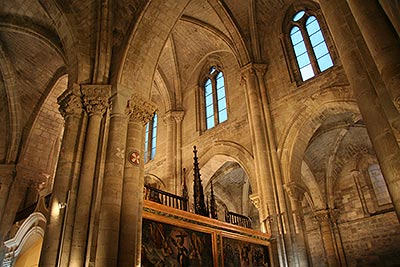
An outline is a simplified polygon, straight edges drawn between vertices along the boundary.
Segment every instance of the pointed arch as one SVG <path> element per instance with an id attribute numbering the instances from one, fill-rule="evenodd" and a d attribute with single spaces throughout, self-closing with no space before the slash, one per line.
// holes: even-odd
<path id="1" fill-rule="evenodd" d="M 22 123 L 21 114 L 22 112 L 21 101 L 19 101 L 18 88 L 16 88 L 15 74 L 15 70 L 12 65 L 0 42 L 0 71 L 2 75 L 5 88 L 6 97 L 7 101 L 8 115 L 8 122 L 7 129 L 9 129 L 7 139 L 7 150 L 6 154 L 5 163 L 15 163 L 17 159 L 19 150 L 19 146 L 22 135 L 23 126 Z"/>
<path id="2" fill-rule="evenodd" d="M 221 163 L 213 166 L 214 173 L 225 162 L 229 160 L 237 162 L 245 172 L 249 179 L 251 187 L 254 192 L 257 192 L 258 186 L 256 180 L 255 170 L 254 163 L 254 159 L 251 153 L 245 148 L 239 144 L 231 141 L 219 140 L 221 141 L 216 141 L 206 148 L 199 151 L 199 163 L 200 169 L 212 160 Z M 186 176 L 189 177 L 193 177 L 193 170 L 190 170 Z M 203 182 L 204 186 L 209 180 Z M 219 160 L 215 160 L 217 156 Z"/>
<path id="3" fill-rule="evenodd" d="M 80 72 L 82 68 L 82 62 L 90 62 L 90 55 L 86 55 L 82 53 L 78 48 L 78 41 L 74 34 L 73 29 L 77 29 L 74 27 L 73 18 L 64 13 L 61 7 L 54 1 L 39 0 L 39 2 L 49 17 L 50 17 L 57 32 L 58 37 L 62 44 L 63 49 L 68 67 L 69 83 L 78 82 L 84 78 L 80 77 Z"/>
<path id="4" fill-rule="evenodd" d="M 338 97 L 317 99 L 313 97 L 309 98 L 304 104 L 304 108 L 293 117 L 283 136 L 284 136 L 279 145 L 280 156 L 282 164 L 283 176 L 285 183 L 296 182 L 300 182 L 301 176 L 304 156 L 304 154 L 311 139 L 314 133 L 328 116 L 345 112 L 351 112 L 354 114 L 359 114 L 358 107 L 354 100 L 350 100 L 350 92 L 347 94 L 339 98 Z M 314 202 L 316 199 L 320 199 L 320 195 L 311 196 Z M 308 193 L 313 194 L 313 192 Z"/>

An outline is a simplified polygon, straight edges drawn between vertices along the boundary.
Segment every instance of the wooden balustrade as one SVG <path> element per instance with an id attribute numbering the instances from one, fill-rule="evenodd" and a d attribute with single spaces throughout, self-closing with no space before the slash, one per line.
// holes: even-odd
<path id="1" fill-rule="evenodd" d="M 159 203 L 170 207 L 186 211 L 188 211 L 188 199 L 181 196 L 175 195 L 147 185 L 145 185 L 144 188 L 144 199 Z"/>
<path id="2" fill-rule="evenodd" d="M 251 220 L 249 217 L 239 214 L 232 212 L 226 211 L 225 217 L 225 221 L 229 223 L 244 227 L 249 228 L 251 228 Z"/>
<path id="3" fill-rule="evenodd" d="M 152 187 L 148 185 L 144 185 L 144 200 L 148 200 L 167 206 L 184 211 L 188 211 L 188 199 L 184 197 L 172 194 L 156 188 Z M 246 216 L 232 212 L 226 211 L 225 217 L 225 221 L 232 224 L 243 227 L 247 228 L 251 228 L 251 219 Z"/>

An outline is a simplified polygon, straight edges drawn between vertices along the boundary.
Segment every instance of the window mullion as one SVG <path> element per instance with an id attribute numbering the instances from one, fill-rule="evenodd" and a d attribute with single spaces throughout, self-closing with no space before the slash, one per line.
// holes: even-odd
<path id="1" fill-rule="evenodd" d="M 211 78 L 212 90 L 213 103 L 214 117 L 214 124 L 217 125 L 219 121 L 218 106 L 217 92 L 217 88 L 216 79 L 217 75 L 214 75 L 212 79 Z"/>
<path id="2" fill-rule="evenodd" d="M 302 26 L 300 28 L 301 33 L 302 33 L 304 41 L 307 51 L 310 61 L 310 62 L 316 76 L 319 72 L 320 74 L 319 68 L 317 62 L 317 60 L 313 51 L 313 48 L 311 44 L 310 38 L 307 31 L 305 25 L 305 21 L 307 20 L 304 20 L 304 22 Z"/>
<path id="3" fill-rule="evenodd" d="M 152 141 L 153 129 L 153 118 L 149 123 L 148 140 L 147 149 L 146 162 L 147 162 L 151 160 L 152 147 L 152 143 L 153 139 Z"/>

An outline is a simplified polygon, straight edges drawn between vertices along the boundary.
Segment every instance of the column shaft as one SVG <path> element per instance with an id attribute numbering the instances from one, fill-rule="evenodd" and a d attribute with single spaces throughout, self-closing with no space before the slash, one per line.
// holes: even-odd
<path id="1" fill-rule="evenodd" d="M 82 109 L 82 102 L 78 93 L 70 91 L 66 91 L 59 99 L 60 109 L 65 118 L 65 126 L 60 153 L 55 176 L 50 207 L 50 212 L 47 224 L 45 237 L 44 238 L 40 260 L 40 267 L 52 267 L 57 266 L 62 229 L 64 221 L 64 210 L 59 210 L 59 202 L 65 203 L 67 199 L 67 194 L 70 189 L 71 179 L 73 175 L 76 152 L 79 142 L 79 133 L 81 125 Z"/>
<path id="2" fill-rule="evenodd" d="M 175 141 L 176 136 L 175 133 L 175 121 L 170 111 L 166 113 L 165 120 L 167 128 L 166 131 L 167 141 L 166 143 L 168 156 L 166 158 L 166 163 L 165 174 L 167 185 L 167 191 L 172 192 L 170 193 L 176 194 L 177 184 L 176 185 L 175 163 Z"/>
<path id="3" fill-rule="evenodd" d="M 297 266 L 309 266 L 305 233 L 304 230 L 304 216 L 302 210 L 301 200 L 303 199 L 304 194 L 304 190 L 298 185 L 294 182 L 285 185 L 286 190 L 288 193 L 290 201 L 292 214 L 292 220 L 293 224 L 290 226 L 293 230 L 294 244 L 294 253 L 297 259 Z"/>
<path id="4" fill-rule="evenodd" d="M 390 20 L 398 36 L 400 37 L 400 0 L 379 0 L 379 2 Z"/>
<path id="5" fill-rule="evenodd" d="M 100 207 L 96 256 L 95 267 L 104 267 L 117 266 L 118 252 L 119 249 L 118 244 L 120 224 L 122 193 L 124 168 L 125 150 L 127 130 L 127 118 L 125 114 L 121 113 L 113 113 L 110 118 L 110 122 L 108 144 L 106 154 L 106 158 L 103 185 L 102 197 Z"/>
<path id="6" fill-rule="evenodd" d="M 89 118 L 85 148 L 83 159 L 78 191 L 75 217 L 71 248 L 70 266 L 84 266 L 87 243 L 87 239 L 90 214 L 92 199 L 93 188 L 98 142 L 101 119 L 103 119 L 98 115 L 94 115 Z"/>
<path id="7" fill-rule="evenodd" d="M 71 246 L 70 266 L 77 267 L 84 266 L 87 246 L 91 246 L 87 242 L 90 217 L 91 212 L 94 178 L 96 165 L 100 131 L 102 117 L 108 106 L 109 85 L 82 85 L 82 91 L 85 108 L 89 115 L 89 119 L 85 143 L 85 147 L 79 181 L 78 195 L 77 195 L 75 215 Z"/>
<path id="8" fill-rule="evenodd" d="M 144 135 L 143 126 L 139 123 L 131 120 L 128 125 L 127 147 L 126 145 L 127 156 L 124 175 L 121 214 L 119 247 L 118 266 L 140 266 L 140 246 L 137 247 L 141 238 L 141 216 L 143 207 L 143 186 L 144 182 L 143 171 L 144 165 L 140 155 L 143 155 L 143 139 Z M 139 158 L 134 160 L 128 157 L 135 157 L 139 154 Z"/>
<path id="9" fill-rule="evenodd" d="M 337 1 L 321 0 L 320 3 L 326 20 L 330 28 L 346 73 L 349 81 L 352 88 L 362 116 L 365 122 L 369 136 L 373 145 L 379 161 L 383 175 L 384 176 L 395 207 L 398 218 L 400 218 L 400 149 L 392 131 L 391 127 L 378 100 L 374 86 L 367 71 L 368 67 L 364 63 L 361 52 L 358 48 L 358 44 L 351 32 L 350 27 L 351 27 L 343 14 L 342 6 L 339 5 Z M 344 3 L 343 8 L 346 8 Z"/>
<path id="10" fill-rule="evenodd" d="M 317 221 L 319 222 L 321 235 L 323 242 L 327 262 L 330 267 L 338 266 L 338 263 L 336 255 L 334 241 L 332 236 L 333 236 L 329 214 L 328 210 L 320 210 L 315 213 Z"/>
<path id="11" fill-rule="evenodd" d="M 177 113 L 175 117 L 176 121 L 176 165 L 175 167 L 176 171 L 176 175 L 179 182 L 177 192 L 178 195 L 182 194 L 183 184 L 182 162 L 182 122 L 184 114 L 184 113 L 183 109 L 182 111 L 177 111 Z"/>
<path id="12" fill-rule="evenodd" d="M 144 153 L 144 125 L 151 120 L 156 107 L 137 96 L 133 96 L 129 102 L 128 107 L 129 120 L 128 127 L 128 132 L 126 140 L 126 155 L 123 182 L 120 228 L 119 239 L 119 243 L 118 266 L 140 266 L 141 262 L 142 215 L 143 205 L 144 171 L 144 162 L 141 157 Z"/>
<path id="13" fill-rule="evenodd" d="M 399 115 L 400 106 L 400 40 L 396 34 L 377 0 L 366 1 L 358 0 L 347 0 L 348 3 L 363 37 L 375 62 L 386 88 L 390 95 L 391 103 L 387 103 L 387 105 L 393 105 L 397 108 L 397 112 L 393 114 L 393 118 L 388 117 L 396 129 L 396 131 L 400 131 L 400 113 Z"/>
<path id="14" fill-rule="evenodd" d="M 264 76 L 267 70 L 267 64 L 252 64 L 257 77 L 260 92 L 263 114 L 264 114 L 266 131 L 267 146 L 267 150 L 273 175 L 272 175 L 271 179 L 273 183 L 276 194 L 275 199 L 276 210 L 278 215 L 278 226 L 281 230 L 281 233 L 284 239 L 285 248 L 289 266 L 293 265 L 294 257 L 293 249 L 289 228 L 289 221 L 286 204 L 286 200 L 285 198 L 279 160 L 278 158 L 275 140 L 275 135 L 273 130 L 270 107 L 268 102 Z"/>
<path id="15" fill-rule="evenodd" d="M 265 224 L 267 232 L 269 232 L 273 238 L 277 238 L 278 252 L 280 259 L 273 259 L 274 266 L 278 266 L 280 261 L 280 266 L 286 266 L 285 255 L 281 238 L 279 234 L 277 220 L 275 197 L 273 185 L 273 172 L 268 152 L 268 144 L 266 138 L 267 133 L 265 127 L 265 120 L 260 99 L 260 92 L 258 86 L 258 82 L 254 70 L 251 65 L 245 67 L 243 70 L 243 77 L 246 82 L 246 98 L 250 123 L 252 130 L 252 134 L 253 152 L 255 159 L 256 172 L 257 176 L 258 190 L 260 198 L 260 216 L 261 222 Z"/>

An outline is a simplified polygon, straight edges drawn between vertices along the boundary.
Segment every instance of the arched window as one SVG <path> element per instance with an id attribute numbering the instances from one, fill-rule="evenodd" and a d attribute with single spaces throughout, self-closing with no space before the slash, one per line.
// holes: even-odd
<path id="1" fill-rule="evenodd" d="M 332 67 L 334 64 L 323 33 L 319 23 L 317 17 L 305 10 L 300 10 L 292 16 L 289 25 L 289 31 L 288 33 L 290 41 L 291 50 L 291 54 L 294 54 L 297 70 L 295 73 L 296 78 L 299 82 L 303 82 L 311 78 Z"/>
<path id="2" fill-rule="evenodd" d="M 156 147 L 157 129 L 157 124 L 158 120 L 157 113 L 155 113 L 151 121 L 149 121 L 146 125 L 145 138 L 144 157 L 144 161 L 145 163 L 149 161 L 154 159 L 156 151 Z"/>
<path id="3" fill-rule="evenodd" d="M 377 164 L 373 164 L 368 167 L 368 171 L 371 181 L 378 205 L 380 206 L 391 203 L 392 202 L 383 176 L 381 172 L 380 166 Z"/>
<path id="4" fill-rule="evenodd" d="M 215 67 L 211 67 L 207 75 L 206 80 L 204 84 L 204 95 L 205 117 L 205 123 L 206 129 L 210 129 L 214 127 L 214 126 L 227 120 L 228 116 L 227 111 L 224 76 L 222 72 Z"/>

